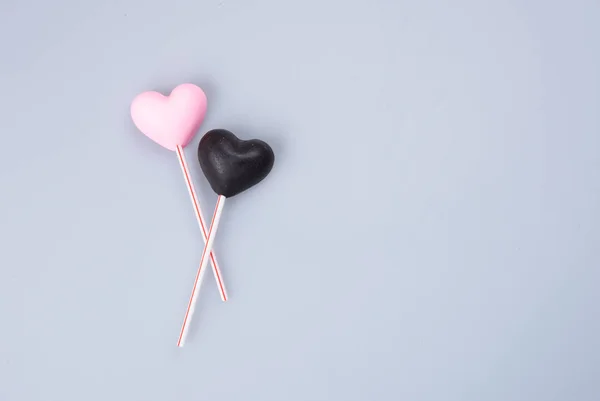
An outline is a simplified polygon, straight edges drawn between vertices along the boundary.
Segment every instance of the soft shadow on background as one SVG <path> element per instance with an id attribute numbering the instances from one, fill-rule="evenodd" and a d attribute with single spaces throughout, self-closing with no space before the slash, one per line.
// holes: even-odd
<path id="1" fill-rule="evenodd" d="M 143 400 L 446 400 L 477 401 L 562 400 L 595 401 L 599 399 L 600 322 L 595 317 L 599 302 L 600 262 L 600 5 L 593 1 L 354 1 L 129 0 L 96 2 L 27 0 L 3 2 L 0 8 L 0 135 L 0 241 L 0 401 Z M 226 127 L 244 138 L 258 137 L 271 143 L 277 155 L 274 170 L 261 184 L 228 201 L 215 245 L 232 300 L 222 304 L 211 276 L 205 280 L 189 343 L 182 351 L 174 346 L 202 249 L 202 241 L 175 155 L 157 146 L 137 132 L 129 117 L 129 103 L 142 90 L 169 90 L 184 81 L 203 85 L 210 104 L 201 132 Z M 216 201 L 195 160 L 200 133 L 185 151 L 207 215 Z"/>

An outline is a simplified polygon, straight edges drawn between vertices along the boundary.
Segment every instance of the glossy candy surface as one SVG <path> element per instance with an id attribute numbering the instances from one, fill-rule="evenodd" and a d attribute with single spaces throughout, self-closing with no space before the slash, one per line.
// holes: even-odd
<path id="1" fill-rule="evenodd" d="M 241 140 L 229 131 L 222 129 L 215 129 L 206 133 L 200 141 L 198 149 L 198 158 L 202 169 L 213 190 L 218 194 L 227 197 L 232 197 L 246 190 L 262 181 L 270 172 L 274 163 L 274 153 L 268 144 L 258 139 L 248 140 Z"/>
<path id="2" fill-rule="evenodd" d="M 160 145 L 175 152 L 177 146 L 185 147 L 191 140 L 198 130 L 204 118 L 207 107 L 207 99 L 202 89 L 190 83 L 177 86 L 168 97 L 153 91 L 142 93 L 135 98 L 131 105 L 131 115 L 134 123 L 141 132 Z"/>

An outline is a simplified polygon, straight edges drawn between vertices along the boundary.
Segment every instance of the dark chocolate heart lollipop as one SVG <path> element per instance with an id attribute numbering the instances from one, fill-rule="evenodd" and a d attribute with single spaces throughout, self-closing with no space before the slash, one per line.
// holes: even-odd
<path id="1" fill-rule="evenodd" d="M 270 172 L 274 163 L 274 153 L 268 144 L 260 140 L 241 140 L 229 131 L 222 129 L 215 129 L 208 132 L 202 137 L 198 149 L 198 158 L 202 169 L 213 190 L 218 194 L 227 197 L 232 197 L 246 190 L 262 181 Z"/>
<path id="2" fill-rule="evenodd" d="M 205 247 L 201 257 L 200 266 L 194 284 L 180 333 L 178 344 L 181 348 L 185 342 L 197 299 L 199 289 L 205 273 L 209 255 L 211 251 L 223 208 L 226 199 L 246 190 L 263 180 L 270 172 L 274 163 L 274 154 L 270 146 L 261 140 L 241 140 L 232 133 L 223 129 L 215 129 L 206 133 L 200 141 L 198 149 L 198 158 L 202 169 L 213 190 L 219 195 L 217 201 L 214 213 L 208 233 Z"/>

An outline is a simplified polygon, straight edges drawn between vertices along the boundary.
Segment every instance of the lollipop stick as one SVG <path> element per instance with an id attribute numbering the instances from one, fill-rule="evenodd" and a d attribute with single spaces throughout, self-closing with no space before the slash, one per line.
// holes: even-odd
<path id="1" fill-rule="evenodd" d="M 206 244 L 203 251 L 200 263 L 187 309 L 181 330 L 177 346 L 182 347 L 185 342 L 195 307 L 199 291 L 204 275 L 209 258 L 206 256 L 211 252 L 220 219 L 225 201 L 225 196 L 219 195 L 214 213 L 208 233 Z"/>
<path id="2" fill-rule="evenodd" d="M 202 214 L 200 206 L 191 177 L 182 146 L 177 146 L 176 151 L 184 177 L 190 196 L 203 238 L 206 244 L 207 238 L 207 230 L 205 221 Z M 214 253 L 211 250 L 210 257 L 213 271 L 222 300 L 226 301 L 228 297 L 222 278 L 221 272 Z"/>

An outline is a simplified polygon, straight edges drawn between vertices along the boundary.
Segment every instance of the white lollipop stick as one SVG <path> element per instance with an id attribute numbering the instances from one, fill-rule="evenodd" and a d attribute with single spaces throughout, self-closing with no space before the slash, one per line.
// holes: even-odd
<path id="1" fill-rule="evenodd" d="M 207 257 L 211 252 L 226 197 L 222 195 L 219 195 L 214 213 L 208 233 L 206 244 L 202 254 L 199 268 L 195 280 L 193 288 L 184 319 L 177 345 L 181 347 L 184 345 L 188 332 L 195 307 L 199 291 L 206 269 L 209 258 Z"/>
<path id="2" fill-rule="evenodd" d="M 205 244 L 207 240 L 207 230 L 205 221 L 203 217 L 197 195 L 196 194 L 194 186 L 192 182 L 188 167 L 183 150 L 182 146 L 178 145 L 176 151 L 184 177 L 192 202 Z M 221 272 L 214 253 L 211 250 L 210 255 L 210 259 L 212 263 L 212 268 L 222 300 L 227 301 L 228 297 L 222 278 Z"/>

